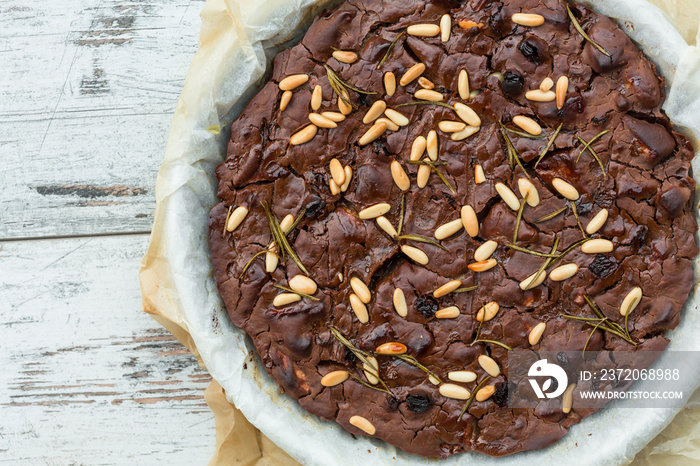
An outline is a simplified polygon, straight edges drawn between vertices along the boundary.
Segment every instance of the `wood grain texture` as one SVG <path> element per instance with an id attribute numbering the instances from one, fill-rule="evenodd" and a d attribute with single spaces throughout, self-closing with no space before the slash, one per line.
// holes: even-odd
<path id="1" fill-rule="evenodd" d="M 150 230 L 155 203 L 154 182 L 163 155 L 174 108 L 184 83 L 187 68 L 197 48 L 202 0 L 66 0 L 47 2 L 28 2 L 24 0 L 0 0 L 0 64 L 0 187 L 0 239 L 58 235 L 63 236 Z"/>
<path id="2" fill-rule="evenodd" d="M 128 236 L 0 243 L 0 339 L 2 346 L 0 381 L 0 464 L 205 464 L 215 448 L 215 432 L 213 416 L 203 400 L 203 392 L 212 378 L 196 364 L 195 358 L 171 335 L 141 311 L 141 299 L 137 276 L 139 259 L 146 251 L 148 236 Z"/>

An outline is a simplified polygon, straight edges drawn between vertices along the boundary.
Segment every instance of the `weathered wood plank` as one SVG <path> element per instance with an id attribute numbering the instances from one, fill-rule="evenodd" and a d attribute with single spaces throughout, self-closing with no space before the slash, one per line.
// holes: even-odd
<path id="1" fill-rule="evenodd" d="M 63 0 L 59 2 L 28 2 L 20 0 L 1 0 L 0 7 L 3 29 L 0 34 L 0 177 L 0 238 L 83 234 L 150 230 L 155 205 L 154 180 L 164 153 L 170 122 L 190 61 L 197 47 L 200 22 L 199 14 L 205 0 Z"/>
<path id="2" fill-rule="evenodd" d="M 203 393 L 211 378 L 181 344 L 140 310 L 141 300 L 137 274 L 139 258 L 146 252 L 147 236 L 112 237 L 0 243 L 0 339 L 2 343 L 0 381 L 0 463 L 17 464 L 205 464 L 213 452 L 215 439 L 213 416 L 203 400 Z"/>

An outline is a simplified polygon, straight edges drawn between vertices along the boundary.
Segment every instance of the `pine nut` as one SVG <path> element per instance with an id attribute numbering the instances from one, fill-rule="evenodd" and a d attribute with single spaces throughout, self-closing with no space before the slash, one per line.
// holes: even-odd
<path id="1" fill-rule="evenodd" d="M 476 401 L 481 402 L 488 400 L 495 392 L 495 386 L 491 385 L 489 385 L 482 388 L 476 393 L 475 397 Z"/>
<path id="2" fill-rule="evenodd" d="M 500 374 L 500 369 L 496 361 L 490 357 L 486 355 L 481 355 L 478 357 L 478 361 L 483 370 L 488 373 L 492 377 L 498 377 Z"/>
<path id="3" fill-rule="evenodd" d="M 246 217 L 249 211 L 249 209 L 243 206 L 239 206 L 233 211 L 226 225 L 226 229 L 228 232 L 232 232 L 237 229 Z"/>
<path id="4" fill-rule="evenodd" d="M 549 278 L 552 280 L 557 282 L 566 280 L 576 275 L 579 269 L 577 264 L 573 263 L 569 263 L 558 267 L 554 269 L 550 272 Z"/>
<path id="5" fill-rule="evenodd" d="M 451 18 L 449 14 L 445 14 L 441 17 L 440 24 L 440 28 L 441 40 L 443 43 L 449 40 L 451 34 L 452 22 Z"/>
<path id="6" fill-rule="evenodd" d="M 490 258 L 497 248 L 498 244 L 497 241 L 489 240 L 477 248 L 474 253 L 474 261 L 481 262 L 487 260 Z"/>
<path id="7" fill-rule="evenodd" d="M 399 316 L 403 317 L 407 317 L 407 305 L 404 293 L 401 288 L 395 288 L 393 295 L 393 304 L 396 311 Z"/>
<path id="8" fill-rule="evenodd" d="M 339 187 L 345 182 L 346 175 L 342 165 L 338 159 L 335 158 L 330 161 L 329 166 L 330 172 L 333 179 Z"/>
<path id="9" fill-rule="evenodd" d="M 350 281 L 350 285 L 353 290 L 363 303 L 366 304 L 370 303 L 371 299 L 371 293 L 369 289 L 365 283 L 361 279 L 357 277 L 353 277 Z"/>
<path id="10" fill-rule="evenodd" d="M 449 307 L 438 310 L 435 314 L 435 317 L 439 319 L 447 319 L 456 318 L 460 315 L 460 311 L 458 307 L 454 306 Z"/>
<path id="11" fill-rule="evenodd" d="M 301 296 L 297 294 L 293 293 L 283 293 L 276 296 L 273 301 L 273 305 L 276 307 L 282 307 L 289 304 L 297 302 L 301 300 Z"/>
<path id="12" fill-rule="evenodd" d="M 289 287 L 293 290 L 297 292 L 310 295 L 314 295 L 316 292 L 318 287 L 314 280 L 308 277 L 301 275 L 296 275 L 288 281 Z"/>
<path id="13" fill-rule="evenodd" d="M 451 293 L 457 289 L 462 285 L 462 280 L 452 280 L 443 285 L 436 289 L 433 293 L 433 298 L 439 298 Z"/>
<path id="14" fill-rule="evenodd" d="M 398 161 L 393 161 L 391 164 L 391 171 L 392 177 L 396 185 L 403 191 L 408 191 L 410 188 L 410 180 L 408 176 Z"/>
<path id="15" fill-rule="evenodd" d="M 462 206 L 461 213 L 461 218 L 464 228 L 471 238 L 478 236 L 479 226 L 478 219 L 474 210 L 470 205 Z"/>
<path id="16" fill-rule="evenodd" d="M 265 258 L 266 266 L 266 272 L 271 273 L 275 271 L 278 265 L 279 257 L 277 253 L 274 241 L 268 245 L 268 251 Z M 294 221 L 294 216 L 290 214 L 287 214 L 280 223 L 280 227 L 285 234 L 289 232 Z"/>
<path id="17" fill-rule="evenodd" d="M 476 23 L 475 21 L 469 20 L 463 20 L 458 23 L 461 28 L 463 29 L 482 28 L 485 26 L 484 23 Z"/>
<path id="18" fill-rule="evenodd" d="M 586 227 L 586 234 L 592 235 L 599 231 L 603 226 L 607 220 L 609 214 L 607 209 L 603 209 L 595 215 L 590 221 Z"/>
<path id="19" fill-rule="evenodd" d="M 287 107 L 290 102 L 293 95 L 294 94 L 290 91 L 284 91 L 280 99 L 280 111 L 284 111 Z"/>
<path id="20" fill-rule="evenodd" d="M 405 86 L 409 84 L 423 74 L 426 69 L 426 65 L 422 63 L 417 63 L 407 70 L 401 78 L 399 82 L 400 86 Z"/>
<path id="21" fill-rule="evenodd" d="M 457 133 L 465 130 L 467 127 L 465 123 L 461 122 L 447 120 L 443 120 L 438 123 L 438 128 L 442 131 L 448 133 Z"/>
<path id="22" fill-rule="evenodd" d="M 312 140 L 317 133 L 318 129 L 317 125 L 311 124 L 301 130 L 291 136 L 290 141 L 290 145 L 300 145 L 308 142 Z"/>
<path id="23" fill-rule="evenodd" d="M 581 246 L 581 251 L 587 254 L 592 254 L 609 253 L 614 250 L 614 246 L 612 242 L 608 240 L 604 239 L 595 239 L 588 241 Z"/>
<path id="24" fill-rule="evenodd" d="M 538 192 L 536 188 L 532 182 L 526 178 L 518 178 L 518 188 L 521 195 L 523 199 L 526 199 L 527 204 L 532 207 L 537 207 L 540 202 L 540 198 Z"/>
<path id="25" fill-rule="evenodd" d="M 458 79 L 458 91 L 460 98 L 464 100 L 468 100 L 470 96 L 470 90 L 469 77 L 467 71 L 463 69 L 460 71 Z"/>
<path id="26" fill-rule="evenodd" d="M 369 435 L 375 435 L 376 429 L 372 423 L 366 419 L 360 416 L 355 415 L 349 419 L 349 423 L 354 426 L 363 431 Z"/>
<path id="27" fill-rule="evenodd" d="M 346 370 L 338 370 L 330 372 L 324 376 L 321 380 L 321 385 L 326 387 L 330 387 L 338 385 L 342 383 L 349 378 L 349 374 Z"/>
<path id="28" fill-rule="evenodd" d="M 518 212 L 520 205 L 520 203 L 517 197 L 513 191 L 503 183 L 500 182 L 495 185 L 495 188 L 499 195 L 512 210 Z"/>
<path id="29" fill-rule="evenodd" d="M 562 410 L 566 415 L 570 412 L 573 406 L 573 392 L 577 384 L 571 384 L 567 388 L 562 397 Z"/>
<path id="30" fill-rule="evenodd" d="M 424 165 L 420 165 L 417 172 L 417 186 L 422 189 L 427 185 L 431 172 L 430 166 Z"/>
<path id="31" fill-rule="evenodd" d="M 576 188 L 572 185 L 565 181 L 560 178 L 554 178 L 552 181 L 552 186 L 564 197 L 569 200 L 574 201 L 578 200 L 580 196 Z"/>
<path id="32" fill-rule="evenodd" d="M 409 35 L 420 37 L 434 37 L 441 33 L 440 26 L 433 24 L 416 24 L 414 25 L 408 26 L 407 31 Z"/>
<path id="33" fill-rule="evenodd" d="M 418 78 L 418 82 L 421 87 L 425 89 L 434 89 L 435 85 L 431 81 L 426 78 L 422 76 Z"/>
<path id="34" fill-rule="evenodd" d="M 266 272 L 271 273 L 275 271 L 277 267 L 279 262 L 279 258 L 276 252 L 268 251 L 265 255 L 265 264 Z"/>
<path id="35" fill-rule="evenodd" d="M 486 180 L 484 171 L 482 166 L 480 165 L 476 165 L 475 168 L 475 183 L 478 184 L 484 183 Z"/>
<path id="36" fill-rule="evenodd" d="M 310 103 L 312 110 L 316 111 L 321 108 L 323 97 L 322 92 L 322 88 L 320 85 L 316 85 L 312 93 L 312 97 Z"/>
<path id="37" fill-rule="evenodd" d="M 309 80 L 309 76 L 305 74 L 299 74 L 295 75 L 292 75 L 285 78 L 280 81 L 279 86 L 280 90 L 285 91 L 290 91 L 304 84 Z"/>
<path id="38" fill-rule="evenodd" d="M 461 386 L 454 384 L 449 383 L 445 383 L 440 385 L 439 389 L 439 393 L 443 396 L 447 398 L 459 400 L 465 400 L 469 399 L 471 395 L 469 391 L 465 388 Z"/>
<path id="39" fill-rule="evenodd" d="M 528 133 L 536 136 L 542 134 L 542 129 L 540 125 L 536 121 L 531 118 L 521 115 L 513 117 L 513 123 L 519 127 L 524 131 Z"/>
<path id="40" fill-rule="evenodd" d="M 569 78 L 566 76 L 561 76 L 557 81 L 556 90 L 556 94 L 557 107 L 560 111 L 564 106 L 569 85 Z"/>
<path id="41" fill-rule="evenodd" d="M 546 328 L 546 322 L 540 322 L 532 328 L 529 334 L 528 339 L 529 343 L 533 346 L 539 343 Z"/>
<path id="42" fill-rule="evenodd" d="M 427 89 L 418 89 L 414 94 L 415 98 L 422 100 L 430 101 L 435 102 L 439 102 L 443 101 L 444 97 L 442 94 L 436 91 Z"/>
<path id="43" fill-rule="evenodd" d="M 435 238 L 439 240 L 443 240 L 459 232 L 463 228 L 463 224 L 460 218 L 455 220 L 444 224 L 437 228 L 434 234 Z"/>
<path id="44" fill-rule="evenodd" d="M 345 51 L 337 50 L 332 53 L 333 58 L 342 63 L 351 64 L 357 61 L 358 57 L 356 53 L 351 51 Z"/>
<path id="45" fill-rule="evenodd" d="M 341 113 L 328 111 L 326 112 L 322 112 L 321 115 L 326 118 L 336 123 L 344 121 L 346 117 Z"/>
<path id="46" fill-rule="evenodd" d="M 488 259 L 488 260 L 472 263 L 468 265 L 468 268 L 473 271 L 479 273 L 487 271 L 493 268 L 497 265 L 497 261 L 494 259 Z"/>
<path id="47" fill-rule="evenodd" d="M 468 138 L 480 131 L 480 127 L 467 126 L 466 128 L 461 131 L 453 133 L 450 138 L 454 141 L 461 141 Z"/>
<path id="48" fill-rule="evenodd" d="M 530 27 L 534 27 L 539 26 L 543 24 L 545 20 L 543 16 L 537 14 L 517 13 L 512 15 L 512 21 L 517 24 L 524 26 Z"/>
<path id="49" fill-rule="evenodd" d="M 343 184 L 340 187 L 341 192 L 346 192 L 349 187 L 352 177 L 353 172 L 351 167 L 349 166 L 345 166 L 344 168 L 345 176 L 345 180 Z"/>
<path id="50" fill-rule="evenodd" d="M 398 234 L 396 230 L 386 217 L 381 216 L 376 219 L 377 223 L 381 229 L 387 233 L 390 237 L 395 238 Z"/>
<path id="51" fill-rule="evenodd" d="M 389 342 L 381 345 L 377 347 L 375 351 L 377 354 L 388 355 L 399 355 L 407 353 L 407 348 L 404 344 L 396 342 Z"/>
<path id="52" fill-rule="evenodd" d="M 379 370 L 379 366 L 377 361 L 375 357 L 371 356 L 367 356 L 366 359 L 370 364 L 363 363 L 363 369 L 365 376 L 370 384 L 375 385 L 379 382 L 379 379 L 372 374 L 378 374 Z"/>
<path id="53" fill-rule="evenodd" d="M 417 136 L 413 143 L 410 154 L 410 161 L 418 161 L 422 157 L 425 152 L 427 145 L 426 139 L 422 136 Z"/>
<path id="54" fill-rule="evenodd" d="M 343 100 L 343 99 L 339 97 L 337 102 L 340 113 L 344 115 L 348 115 L 351 113 L 353 109 L 351 105 Z"/>
<path id="55" fill-rule="evenodd" d="M 333 196 L 339 195 L 341 193 L 341 189 L 339 185 L 338 185 L 332 178 L 329 183 L 329 185 L 330 191 Z"/>
<path id="56" fill-rule="evenodd" d="M 632 312 L 633 312 L 640 302 L 643 296 L 642 294 L 642 290 L 640 287 L 636 287 L 628 293 L 624 299 L 620 308 L 620 313 L 623 317 L 627 316 Z"/>
<path id="57" fill-rule="evenodd" d="M 383 215 L 389 212 L 391 208 L 391 205 L 387 203 L 379 203 L 361 210 L 358 215 L 360 219 L 364 220 L 373 219 Z"/>
<path id="58" fill-rule="evenodd" d="M 387 124 L 384 122 L 378 122 L 373 125 L 359 140 L 359 145 L 362 146 L 366 145 L 374 141 L 380 137 L 387 129 Z"/>
<path id="59" fill-rule="evenodd" d="M 432 375 L 430 375 L 429 374 L 428 379 L 432 384 L 436 386 L 440 385 L 440 381 Z"/>
<path id="60" fill-rule="evenodd" d="M 428 134 L 426 141 L 427 145 L 427 150 L 429 158 L 433 161 L 437 161 L 438 157 L 438 136 L 435 130 L 431 130 Z"/>
<path id="61" fill-rule="evenodd" d="M 397 111 L 389 108 L 384 111 L 385 115 L 398 126 L 407 126 L 409 123 L 409 119 L 404 115 Z"/>
<path id="62" fill-rule="evenodd" d="M 480 322 L 487 322 L 491 320 L 495 317 L 498 312 L 500 308 L 499 304 L 494 301 L 488 303 L 481 307 L 477 313 L 476 320 Z"/>
<path id="63" fill-rule="evenodd" d="M 376 120 L 375 124 L 383 123 L 387 125 L 387 130 L 390 131 L 398 131 L 400 127 L 391 120 L 387 118 L 383 117 Z"/>
<path id="64" fill-rule="evenodd" d="M 368 311 L 366 306 L 356 294 L 352 293 L 349 297 L 350 304 L 352 309 L 360 323 L 364 324 L 368 322 L 369 318 Z"/>
<path id="65" fill-rule="evenodd" d="M 543 92 L 547 92 L 551 90 L 554 86 L 554 81 L 549 77 L 548 77 L 544 79 L 540 85 L 539 89 Z"/>
<path id="66" fill-rule="evenodd" d="M 364 124 L 368 124 L 373 122 L 383 114 L 386 107 L 386 103 L 382 100 L 378 100 L 373 104 L 367 112 L 362 120 Z"/>
<path id="67" fill-rule="evenodd" d="M 548 91 L 544 92 L 538 88 L 537 90 L 533 90 L 527 91 L 525 95 L 526 99 L 535 102 L 539 102 L 543 103 L 555 101 L 556 97 L 556 93 L 552 91 Z"/>
<path id="68" fill-rule="evenodd" d="M 386 94 L 390 97 L 394 95 L 396 90 L 396 78 L 394 72 L 388 72 L 384 74 L 384 85 Z"/>
<path id="69" fill-rule="evenodd" d="M 448 379 L 456 382 L 467 383 L 474 382 L 477 378 L 477 374 L 471 371 L 452 371 L 448 373 Z"/>
<path id="70" fill-rule="evenodd" d="M 333 128 L 337 128 L 337 123 L 334 122 L 319 114 L 315 113 L 310 113 L 308 117 L 311 122 L 317 126 L 323 128 L 327 128 L 331 129 Z"/>
<path id="71" fill-rule="evenodd" d="M 478 127 L 482 124 L 481 120 L 477 113 L 470 107 L 462 103 L 454 103 L 455 110 L 459 118 L 461 119 L 466 123 L 471 126 Z"/>
<path id="72" fill-rule="evenodd" d="M 547 273 L 544 271 L 538 271 L 524 280 L 519 284 L 521 290 L 526 291 L 537 287 L 541 285 L 547 277 Z"/>
<path id="73" fill-rule="evenodd" d="M 426 253 L 419 249 L 412 246 L 404 245 L 401 246 L 401 250 L 404 254 L 417 263 L 421 265 L 426 265 L 429 263 L 429 259 Z"/>

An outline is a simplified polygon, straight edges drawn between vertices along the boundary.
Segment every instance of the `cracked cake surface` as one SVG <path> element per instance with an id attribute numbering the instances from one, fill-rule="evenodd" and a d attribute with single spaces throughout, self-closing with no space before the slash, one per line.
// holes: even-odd
<path id="1" fill-rule="evenodd" d="M 508 408 L 507 351 L 662 350 L 669 344 L 663 333 L 677 326 L 694 279 L 691 262 L 697 254 L 693 208 L 695 183 L 689 171 L 694 149 L 663 113 L 664 83 L 649 60 L 614 22 L 580 4 L 554 0 L 385 1 L 349 0 L 317 17 L 300 43 L 275 57 L 270 81 L 256 94 L 233 125 L 226 160 L 216 169 L 220 202 L 210 211 L 209 236 L 216 281 L 232 322 L 249 334 L 269 375 L 308 412 L 337 422 L 354 435 L 372 435 L 413 454 L 441 457 L 472 450 L 495 456 L 550 446 L 591 411 L 547 399 L 531 410 Z M 594 306 L 614 332 L 600 330 L 566 316 L 592 316 Z"/>

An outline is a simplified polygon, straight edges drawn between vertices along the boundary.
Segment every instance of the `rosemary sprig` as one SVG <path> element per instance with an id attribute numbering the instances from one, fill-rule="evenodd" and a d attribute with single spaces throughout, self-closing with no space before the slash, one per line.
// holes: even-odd
<path id="1" fill-rule="evenodd" d="M 548 143 L 540 154 L 535 164 L 535 168 L 538 168 L 537 167 L 540 162 L 549 151 L 553 145 L 560 132 L 562 128 L 563 124 L 560 124 L 557 129 L 553 134 Z"/>
<path id="2" fill-rule="evenodd" d="M 329 67 L 325 66 L 329 83 L 334 91 L 338 96 L 338 98 L 351 107 L 356 108 L 356 106 L 350 100 L 349 94 L 346 88 L 342 84 L 339 80 L 336 73 Z"/>
<path id="3" fill-rule="evenodd" d="M 431 166 L 431 170 L 438 175 L 438 176 L 441 180 L 449 189 L 452 193 L 453 194 L 457 193 L 455 191 L 449 182 L 440 169 L 435 166 Z"/>
<path id="4" fill-rule="evenodd" d="M 580 142 L 584 144 L 584 148 L 579 154 L 576 161 L 578 162 L 579 158 L 580 158 L 582 153 L 586 150 L 588 150 L 597 162 L 599 165 L 604 175 L 604 178 L 607 178 L 607 174 L 605 168 L 605 167 L 597 153 L 591 146 L 595 139 L 590 141 L 587 144 L 581 137 L 577 136 L 577 138 Z M 601 135 L 606 133 L 604 131 Z"/>
<path id="5" fill-rule="evenodd" d="M 577 209 L 576 204 L 574 201 L 570 201 L 570 205 L 578 226 L 584 238 L 588 237 L 580 221 L 580 218 Z"/>
<path id="6" fill-rule="evenodd" d="M 475 388 L 464 407 L 460 413 L 457 420 L 459 422 L 464 414 L 465 414 L 473 402 L 478 392 L 483 386 L 492 376 L 487 375 Z"/>
<path id="7" fill-rule="evenodd" d="M 393 393 L 390 390 L 378 387 L 371 384 L 362 380 L 358 377 L 353 374 L 351 373 L 353 372 L 348 371 L 348 374 L 356 381 L 368 388 L 379 391 L 383 393 L 386 393 L 394 397 Z"/>
<path id="8" fill-rule="evenodd" d="M 402 195 L 400 210 L 400 214 L 398 226 L 397 231 L 397 236 L 400 235 L 403 227 L 405 211 L 405 194 Z"/>
<path id="9" fill-rule="evenodd" d="M 475 285 L 474 286 L 466 287 L 462 287 L 457 289 L 452 293 L 461 293 L 474 291 L 479 288 L 479 285 Z"/>
<path id="10" fill-rule="evenodd" d="M 610 53 L 608 52 L 601 46 L 592 40 L 586 33 L 583 29 L 578 21 L 575 17 L 568 4 L 567 5 L 567 12 L 575 28 L 582 36 L 585 40 L 589 42 L 602 53 L 607 56 L 611 57 Z"/>
<path id="11" fill-rule="evenodd" d="M 447 249 L 439 243 L 429 238 L 425 237 L 421 235 L 411 234 L 405 235 L 400 235 L 395 238 L 398 240 L 405 240 L 412 241 L 429 244 L 440 248 L 447 252 Z"/>
<path id="12" fill-rule="evenodd" d="M 533 275 L 531 279 L 526 286 L 524 290 L 529 290 L 532 285 L 537 282 L 539 278 L 547 269 L 553 262 L 556 259 L 552 258 L 547 258 L 538 271 Z M 556 238 L 550 254 L 554 254 L 557 250 L 559 243 L 559 238 Z"/>
<path id="13" fill-rule="evenodd" d="M 544 253 L 532 250 L 518 246 L 514 244 L 511 244 L 506 246 L 517 251 L 521 252 L 540 257 L 549 258 L 556 258 L 560 256 L 557 254 Z"/>
<path id="14" fill-rule="evenodd" d="M 529 193 L 527 192 L 525 198 L 521 200 L 519 209 L 517 214 L 516 221 L 516 225 L 514 231 L 513 239 L 512 243 L 516 245 L 520 226 L 524 210 Z"/>
<path id="15" fill-rule="evenodd" d="M 275 253 L 272 251 L 270 251 L 266 249 L 258 252 L 251 257 L 244 267 L 240 275 L 239 274 L 239 279 L 242 279 L 245 274 L 256 258 L 268 252 L 270 252 Z"/>
<path id="16" fill-rule="evenodd" d="M 617 336 L 632 345 L 636 346 L 639 344 L 630 338 L 623 332 L 619 330 L 612 326 L 610 321 L 606 318 L 596 319 L 597 324 L 595 324 L 591 321 L 587 319 L 582 319 L 572 315 L 563 314 L 563 318 L 564 317 L 568 319 L 580 321 L 589 326 L 599 329 Z"/>
<path id="17" fill-rule="evenodd" d="M 582 352 L 582 356 L 584 356 L 588 345 L 593 335 L 598 328 L 603 324 L 604 320 L 600 320 L 598 324 L 592 329 L 584 345 Z"/>
<path id="18" fill-rule="evenodd" d="M 333 76 L 333 79 L 345 88 L 353 91 L 360 94 L 369 95 L 376 95 L 378 92 L 370 91 L 366 91 L 353 86 L 349 84 L 340 78 L 336 72 L 327 65 L 324 65 L 325 68 L 329 77 Z"/>
<path id="19" fill-rule="evenodd" d="M 342 334 L 338 329 L 333 326 L 328 326 L 333 336 L 344 346 L 354 354 L 356 358 L 360 360 L 364 365 L 363 370 L 368 372 L 373 376 L 378 379 L 386 391 L 388 393 L 394 396 L 393 394 L 386 384 L 381 378 L 378 371 L 368 370 L 368 368 L 373 368 L 375 365 L 366 358 L 370 355 L 362 350 L 356 347 L 346 338 Z"/>
<path id="20" fill-rule="evenodd" d="M 597 306 L 594 301 L 590 299 L 587 295 L 584 295 L 584 298 L 588 304 L 600 319 L 607 319 L 607 318 Z M 610 325 L 614 326 L 617 330 L 622 331 L 624 331 L 620 325 L 615 322 L 611 321 L 608 321 Z"/>
<path id="21" fill-rule="evenodd" d="M 568 208 L 568 206 L 564 206 L 564 207 L 556 211 L 546 215 L 537 219 L 534 223 L 540 223 L 548 221 L 556 217 L 565 212 Z"/>
<path id="22" fill-rule="evenodd" d="M 427 368 L 420 363 L 419 363 L 417 359 L 409 355 L 403 354 L 394 356 L 416 367 L 424 372 L 430 376 L 434 377 L 439 383 L 443 383 L 441 379 L 435 374 Z"/>
<path id="23" fill-rule="evenodd" d="M 559 262 L 569 253 L 576 248 L 585 243 L 591 240 L 589 239 L 591 238 L 585 238 L 583 239 L 578 241 L 567 248 L 560 254 L 555 258 L 554 258 L 549 266 L 550 267 L 555 265 Z"/>
<path id="24" fill-rule="evenodd" d="M 605 130 L 597 135 L 589 141 L 587 142 L 578 136 L 576 137 L 578 138 L 580 142 L 584 144 L 584 146 L 580 151 L 577 157 L 576 162 L 578 162 L 580 158 L 585 151 L 590 149 L 593 143 L 595 142 L 603 136 L 611 132 L 609 131 L 611 130 Z"/>
<path id="25" fill-rule="evenodd" d="M 376 69 L 380 69 L 389 57 L 396 45 L 403 35 L 405 35 L 405 31 L 402 31 L 392 42 L 387 50 L 385 54 L 378 64 Z"/>
<path id="26" fill-rule="evenodd" d="M 503 123 L 499 122 L 501 129 L 501 133 L 506 143 L 507 148 L 508 152 L 509 160 L 510 167 L 513 168 L 513 162 L 516 162 L 520 169 L 525 174 L 528 179 L 532 179 L 528 172 L 525 169 L 523 165 L 519 155 L 512 142 L 507 134 L 507 129 Z"/>
<path id="27" fill-rule="evenodd" d="M 476 343 L 480 343 L 493 344 L 497 345 L 509 351 L 513 351 L 513 349 L 505 344 L 501 342 L 492 340 L 484 339 L 476 339 L 478 340 L 474 340 L 470 346 Z"/>
<path id="28" fill-rule="evenodd" d="M 399 104 L 395 106 L 396 108 L 412 106 L 421 105 L 434 105 L 443 107 L 448 108 L 455 111 L 454 106 L 442 102 L 428 101 L 412 101 L 405 103 Z"/>
<path id="29" fill-rule="evenodd" d="M 307 298 L 314 301 L 320 301 L 320 299 L 308 294 L 296 291 L 290 288 L 277 284 L 274 285 L 274 287 L 281 290 L 291 293 L 296 294 L 304 298 Z M 265 252 L 267 251 L 262 251 Z"/>
<path id="30" fill-rule="evenodd" d="M 519 136 L 522 137 L 530 139 L 541 139 L 545 137 L 544 135 L 534 135 L 524 132 L 505 127 L 505 130 L 511 133 Z"/>
<path id="31" fill-rule="evenodd" d="M 224 238 L 227 231 L 227 225 L 231 215 L 233 207 L 233 205 L 231 205 L 228 210 L 227 215 L 225 220 L 223 229 L 222 238 Z"/>
<path id="32" fill-rule="evenodd" d="M 272 213 L 269 206 L 266 202 L 262 202 L 261 204 L 266 214 L 273 237 L 277 247 L 277 251 L 281 253 L 283 260 L 285 255 L 289 255 L 303 273 L 309 276 L 309 272 L 303 264 L 294 250 L 287 240 L 286 234 L 283 232 L 277 219 Z M 301 218 L 301 214 L 297 217 Z"/>
<path id="33" fill-rule="evenodd" d="M 450 190 L 455 195 L 455 191 L 447 179 L 438 167 L 438 166 L 442 165 L 446 165 L 446 162 L 437 161 L 419 160 L 414 161 L 409 161 L 409 164 L 420 165 L 425 165 L 430 167 L 431 171 L 437 174 L 441 180 Z"/>
<path id="34" fill-rule="evenodd" d="M 408 161 L 409 164 L 414 165 L 426 165 L 432 168 L 432 167 L 441 166 L 447 165 L 447 162 L 441 161 L 418 160 L 417 160 L 411 160 L 413 161 Z"/>

